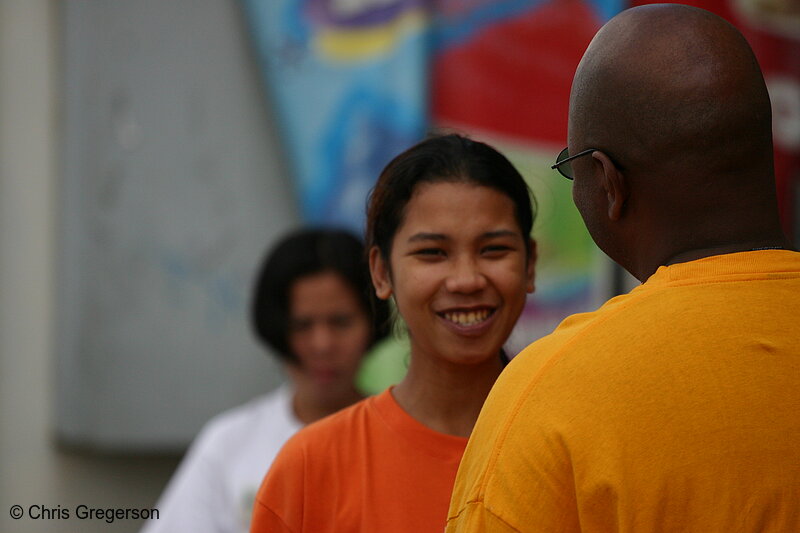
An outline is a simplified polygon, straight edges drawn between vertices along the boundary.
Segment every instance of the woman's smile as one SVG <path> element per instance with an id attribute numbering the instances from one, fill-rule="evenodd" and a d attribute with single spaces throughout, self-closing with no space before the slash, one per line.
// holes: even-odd
<path id="1" fill-rule="evenodd" d="M 493 314 L 495 309 L 485 307 L 471 310 L 454 310 L 437 313 L 448 321 L 463 328 L 470 328 L 484 324 Z"/>
<path id="2" fill-rule="evenodd" d="M 457 335 L 470 338 L 479 337 L 489 331 L 494 323 L 497 315 L 495 314 L 496 308 L 483 307 L 467 310 L 454 310 L 438 313 L 437 314 L 441 319 L 445 327 L 451 332 Z"/>

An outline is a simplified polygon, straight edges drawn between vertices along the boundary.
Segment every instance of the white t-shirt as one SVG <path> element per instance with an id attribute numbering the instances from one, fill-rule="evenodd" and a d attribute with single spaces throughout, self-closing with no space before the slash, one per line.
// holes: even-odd
<path id="1" fill-rule="evenodd" d="M 195 439 L 156 506 L 159 511 L 159 519 L 150 519 L 140 533 L 236 533 L 249 531 L 250 520 L 255 495 L 273 459 L 287 439 L 303 426 L 292 411 L 292 392 L 285 384 L 277 390 L 216 416 L 207 423 Z"/>

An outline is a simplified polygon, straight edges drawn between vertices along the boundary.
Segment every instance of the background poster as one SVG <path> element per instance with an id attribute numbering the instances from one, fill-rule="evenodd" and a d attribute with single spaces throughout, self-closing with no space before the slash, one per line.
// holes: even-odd
<path id="1" fill-rule="evenodd" d="M 346 226 L 362 235 L 366 196 L 380 171 L 392 157 L 423 137 L 427 122 L 426 102 L 427 98 L 427 21 L 425 1 L 417 0 L 387 1 L 285 0 L 243 0 L 266 83 L 282 127 L 284 144 L 290 157 L 301 213 L 307 222 Z"/>
<path id="2" fill-rule="evenodd" d="M 365 197 L 385 162 L 424 136 L 426 130 L 455 131 L 489 142 L 508 155 L 526 177 L 540 208 L 533 234 L 538 243 L 537 288 L 511 338 L 511 352 L 550 331 L 567 314 L 593 309 L 613 294 L 625 290 L 636 282 L 623 274 L 594 246 L 571 200 L 571 184 L 549 168 L 559 150 L 565 146 L 569 92 L 574 71 L 590 39 L 606 21 L 625 8 L 646 2 L 618 0 L 317 0 L 244 0 L 266 80 L 283 125 L 283 137 L 292 161 L 302 213 L 308 222 L 346 225 L 361 232 Z M 800 10 L 792 0 L 698 0 L 688 3 L 716 12 L 740 28 L 752 45 L 762 65 L 773 102 L 777 185 L 781 212 L 786 232 L 795 235 L 799 218 L 795 206 L 800 195 Z"/>

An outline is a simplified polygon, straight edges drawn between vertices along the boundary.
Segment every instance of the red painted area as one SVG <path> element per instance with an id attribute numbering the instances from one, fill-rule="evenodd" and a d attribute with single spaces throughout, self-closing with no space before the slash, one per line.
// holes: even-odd
<path id="1" fill-rule="evenodd" d="M 740 21 L 739 27 L 750 43 L 759 61 L 768 85 L 775 79 L 792 80 L 800 92 L 800 29 L 796 39 L 771 32 L 764 28 L 753 25 L 745 21 Z M 779 207 L 784 228 L 787 234 L 796 238 L 800 237 L 800 228 L 794 225 L 799 220 L 798 211 L 799 207 L 796 203 L 795 191 L 800 191 L 800 145 L 788 146 L 780 134 L 776 134 L 774 141 L 776 186 L 778 194 Z M 800 119 L 796 105 L 789 109 L 773 94 L 773 126 L 786 127 L 785 121 L 796 121 Z M 800 93 L 796 97 L 800 101 Z"/>
<path id="2" fill-rule="evenodd" d="M 524 15 L 489 27 L 462 45 L 447 50 L 435 59 L 432 75 L 432 112 L 435 122 L 456 123 L 524 140 L 562 144 L 566 141 L 569 91 L 575 69 L 589 42 L 602 23 L 589 6 L 578 0 L 559 1 L 554 0 Z"/>

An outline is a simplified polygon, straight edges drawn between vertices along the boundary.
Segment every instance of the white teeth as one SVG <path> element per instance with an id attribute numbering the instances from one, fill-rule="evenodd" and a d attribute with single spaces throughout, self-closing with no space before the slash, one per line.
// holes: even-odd
<path id="1" fill-rule="evenodd" d="M 484 309 L 482 310 L 465 312 L 457 311 L 444 313 L 444 317 L 449 321 L 462 326 L 471 326 L 477 324 L 486 320 L 490 314 L 489 310 Z"/>

